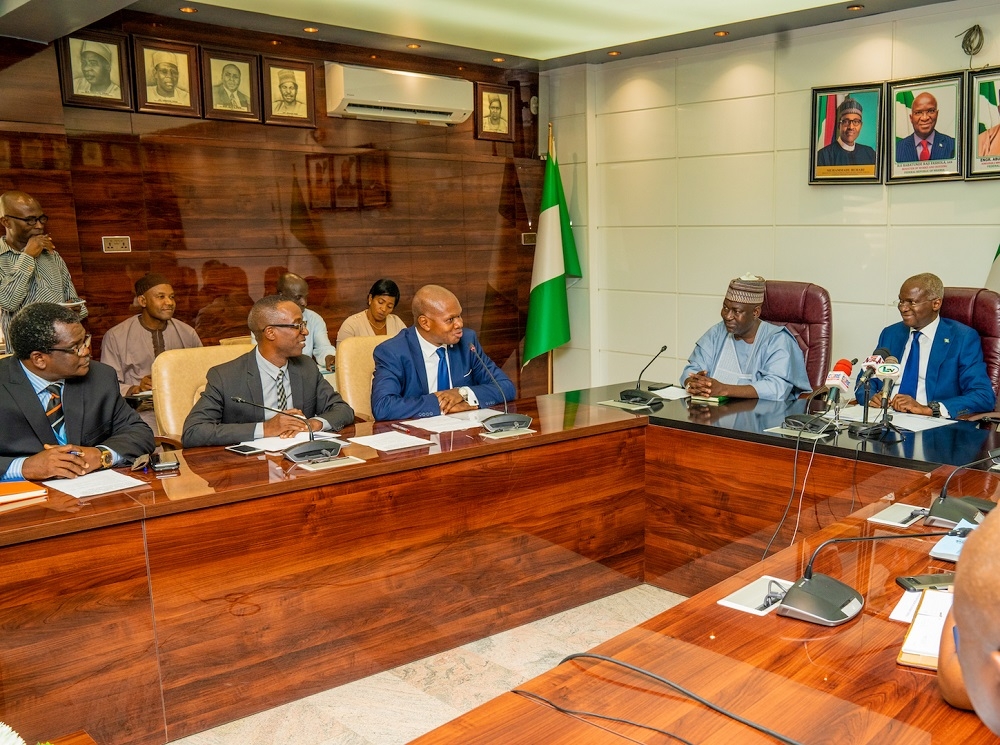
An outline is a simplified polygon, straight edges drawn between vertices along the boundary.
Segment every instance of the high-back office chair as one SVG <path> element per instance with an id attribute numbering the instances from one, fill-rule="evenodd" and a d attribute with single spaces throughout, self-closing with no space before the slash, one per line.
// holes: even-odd
<path id="1" fill-rule="evenodd" d="M 376 346 L 389 338 L 388 336 L 350 337 L 340 342 L 337 346 L 336 378 L 338 392 L 353 409 L 357 418 L 367 422 L 374 421 L 371 405 L 371 396 L 374 368 L 373 350 Z"/>
<path id="2" fill-rule="evenodd" d="M 249 344 L 253 345 L 255 343 L 252 335 L 247 335 L 243 336 L 229 337 L 219 339 L 219 345 L 245 345 Z"/>
<path id="3" fill-rule="evenodd" d="M 980 336 L 983 354 L 986 363 L 987 371 L 995 392 L 1000 400 L 1000 293 L 983 288 L 945 287 L 940 315 L 967 325 L 977 331 Z"/>
<path id="4" fill-rule="evenodd" d="M 153 400 L 156 423 L 160 434 L 158 441 L 166 445 L 180 448 L 184 421 L 206 385 L 208 369 L 232 360 L 253 349 L 253 344 L 238 345 L 223 345 L 170 350 L 162 352 L 154 361 L 152 367 Z"/>
<path id="5" fill-rule="evenodd" d="M 810 382 L 814 389 L 823 385 L 831 366 L 833 325 L 831 301 L 828 292 L 818 285 L 803 282 L 768 280 L 765 285 L 765 297 L 761 311 L 761 319 L 770 323 L 786 327 L 796 340 L 804 355 L 807 374 Z"/>

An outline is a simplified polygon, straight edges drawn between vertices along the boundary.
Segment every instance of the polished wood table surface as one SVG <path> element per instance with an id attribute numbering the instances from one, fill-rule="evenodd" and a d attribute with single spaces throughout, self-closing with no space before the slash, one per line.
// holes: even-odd
<path id="1" fill-rule="evenodd" d="M 594 653 L 614 658 L 662 676 L 738 714 L 803 744 L 842 743 L 881 745 L 996 743 L 996 739 L 973 714 L 948 707 L 937 693 L 935 673 L 897 665 L 895 660 L 908 626 L 888 619 L 903 590 L 894 582 L 896 576 L 950 570 L 953 565 L 928 558 L 936 538 L 831 545 L 818 555 L 814 570 L 839 578 L 862 593 L 867 601 L 859 617 L 840 627 L 827 628 L 771 614 L 761 618 L 716 604 L 719 599 L 765 574 L 792 581 L 800 577 L 813 550 L 826 538 L 924 532 L 913 528 L 903 531 L 867 523 L 864 518 L 884 507 L 874 504 L 594 649 Z M 776 741 L 705 707 L 651 679 L 608 662 L 576 658 L 519 687 L 567 709 L 600 713 L 650 725 L 700 744 L 771 743 Z M 634 726 L 561 713 L 538 701 L 511 691 L 415 741 L 423 745 L 438 743 L 573 743 L 676 742 L 669 737 Z M 928 482 L 926 496 L 936 487 Z"/>

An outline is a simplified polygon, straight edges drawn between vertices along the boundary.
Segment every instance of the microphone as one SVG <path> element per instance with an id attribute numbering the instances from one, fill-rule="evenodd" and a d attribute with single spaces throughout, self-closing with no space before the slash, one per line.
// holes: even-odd
<path id="1" fill-rule="evenodd" d="M 1000 455 L 1000 448 L 988 451 L 988 456 L 958 467 L 949 474 L 942 487 L 939 498 L 932 503 L 923 524 L 932 527 L 953 527 L 963 519 L 977 524 L 980 519 L 979 512 L 986 513 L 996 505 L 992 501 L 969 498 L 947 498 L 947 489 L 951 480 L 958 472 L 983 463 L 996 460 Z"/>
<path id="2" fill-rule="evenodd" d="M 279 409 L 270 407 L 235 396 L 231 396 L 232 401 L 294 418 L 306 423 L 310 442 L 299 443 L 283 450 L 284 456 L 289 460 L 296 463 L 308 461 L 317 458 L 332 458 L 338 456 L 342 446 L 340 442 L 327 440 L 315 441 L 313 432 L 309 422 L 309 418 L 302 415 L 290 414 Z"/>
<path id="3" fill-rule="evenodd" d="M 861 387 L 868 383 L 873 376 L 878 365 L 882 364 L 885 360 L 884 358 L 891 354 L 890 349 L 881 347 L 874 350 L 872 354 L 863 361 L 862 365 L 863 371 L 858 381 L 857 387 Z"/>
<path id="4" fill-rule="evenodd" d="M 827 404 L 830 406 L 838 404 L 840 400 L 841 392 L 849 395 L 852 391 L 851 382 L 852 384 L 851 375 L 853 370 L 853 366 L 857 361 L 856 357 L 854 360 L 841 359 L 835 364 L 833 369 L 827 376 L 825 383 L 829 390 L 827 397 Z"/>
<path id="5" fill-rule="evenodd" d="M 663 401 L 655 393 L 641 390 L 641 379 L 643 375 L 652 363 L 667 349 L 667 345 L 663 345 L 660 349 L 641 371 L 638 377 L 635 389 L 627 389 L 620 392 L 619 397 L 622 402 L 633 404 L 638 404 L 647 406 L 656 411 L 663 406 Z"/>
<path id="6" fill-rule="evenodd" d="M 820 544 L 813 553 L 802 577 L 786 591 L 778 607 L 776 614 L 825 626 L 838 626 L 856 617 L 864 606 L 864 597 L 845 583 L 824 574 L 813 574 L 813 564 L 820 551 L 828 545 L 836 543 L 860 542 L 912 538 L 951 536 L 965 537 L 971 530 L 967 528 L 916 534 L 900 534 L 831 539 Z"/>
<path id="7" fill-rule="evenodd" d="M 893 387 L 901 380 L 902 374 L 902 369 L 897 358 L 889 355 L 882 364 L 876 366 L 875 373 L 876 377 L 885 382 L 885 387 L 883 391 L 883 401 L 891 399 Z"/>
<path id="8" fill-rule="evenodd" d="M 504 406 L 504 413 L 491 416 L 485 419 L 481 423 L 487 432 L 502 432 L 529 428 L 533 420 L 529 415 L 509 412 L 508 403 L 502 388 L 474 344 L 470 342 L 469 349 L 486 372 L 501 395 Z"/>

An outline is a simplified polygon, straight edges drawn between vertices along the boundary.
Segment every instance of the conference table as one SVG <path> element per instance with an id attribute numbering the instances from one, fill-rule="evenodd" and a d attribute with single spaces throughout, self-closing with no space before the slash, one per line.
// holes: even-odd
<path id="1" fill-rule="evenodd" d="M 708 412 L 674 401 L 650 417 L 600 405 L 618 386 L 517 401 L 516 409 L 534 417 L 536 432 L 490 442 L 472 430 L 425 436 L 432 444 L 387 454 L 355 443 L 344 450 L 365 463 L 311 473 L 275 456 L 240 456 L 215 447 L 179 451 L 180 475 L 166 479 L 138 471 L 141 486 L 81 501 L 54 490 L 41 502 L 0 512 L 0 624 L 0 717 L 29 739 L 84 729 L 100 744 L 162 743 L 444 650 L 646 582 L 689 595 L 716 591 L 769 553 L 791 546 L 768 561 L 803 552 L 803 540 L 894 498 L 929 498 L 955 464 L 954 449 L 963 456 L 992 448 L 996 433 L 968 423 L 952 424 L 954 448 L 921 432 L 910 449 L 878 443 L 823 442 L 815 447 L 763 432 L 762 422 L 776 413 L 742 402 Z M 990 495 L 994 477 L 972 471 L 954 480 L 954 488 Z M 356 424 L 343 437 L 391 431 L 388 423 Z M 798 491 L 790 519 L 782 520 L 794 475 Z M 692 618 L 712 605 L 694 598 Z"/>

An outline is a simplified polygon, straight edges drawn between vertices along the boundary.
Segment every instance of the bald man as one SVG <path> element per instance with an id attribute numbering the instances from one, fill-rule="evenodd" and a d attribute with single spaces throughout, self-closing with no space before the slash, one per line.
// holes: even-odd
<path id="1" fill-rule="evenodd" d="M 326 370 L 332 370 L 335 363 L 336 350 L 330 340 L 326 323 L 322 316 L 307 307 L 309 288 L 307 281 L 299 275 L 292 273 L 285 273 L 279 277 L 276 284 L 277 294 L 295 302 L 302 310 L 303 319 L 308 325 L 309 333 L 305 340 L 303 355 L 314 358 L 316 362 Z"/>
<path id="2" fill-rule="evenodd" d="M 513 383 L 483 352 L 474 331 L 464 328 L 461 305 L 453 292 L 436 285 L 427 285 L 418 290 L 412 301 L 414 325 L 374 348 L 375 370 L 371 398 L 373 414 L 378 421 L 434 416 L 500 405 L 514 398 L 516 393 Z"/>
<path id="3" fill-rule="evenodd" d="M 898 141 L 896 145 L 896 163 L 932 160 L 951 159 L 955 157 L 955 142 L 954 138 L 936 130 L 939 113 L 937 100 L 930 92 L 923 92 L 916 96 L 910 110 L 910 119 L 914 134 Z"/>

